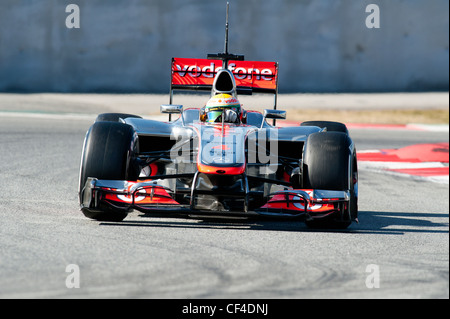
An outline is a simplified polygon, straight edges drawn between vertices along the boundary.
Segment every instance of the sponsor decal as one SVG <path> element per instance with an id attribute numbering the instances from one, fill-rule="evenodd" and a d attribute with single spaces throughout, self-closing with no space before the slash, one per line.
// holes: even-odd
<path id="1" fill-rule="evenodd" d="M 172 84 L 184 86 L 187 85 L 212 85 L 217 72 L 222 69 L 222 60 L 199 59 L 177 58 L 173 58 L 172 65 Z M 276 83 L 278 66 L 276 62 L 253 61 L 229 61 L 228 69 L 234 74 L 237 86 L 251 87 L 254 88 L 276 90 L 277 81 Z"/>

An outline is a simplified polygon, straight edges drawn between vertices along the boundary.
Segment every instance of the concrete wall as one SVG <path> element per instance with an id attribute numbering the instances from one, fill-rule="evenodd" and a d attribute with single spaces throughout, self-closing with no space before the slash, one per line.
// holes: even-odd
<path id="1" fill-rule="evenodd" d="M 0 91 L 51 92 L 168 92 L 171 56 L 205 58 L 207 53 L 215 53 L 223 51 L 226 0 L 0 0 Z M 353 92 L 449 90 L 449 0 L 230 0 L 230 53 L 245 54 L 247 60 L 266 60 L 280 62 L 280 92 Z M 81 29 L 66 28 L 66 6 L 72 3 L 77 4 L 81 11 Z M 366 5 L 376 3 L 380 9 L 380 29 L 366 28 Z"/>

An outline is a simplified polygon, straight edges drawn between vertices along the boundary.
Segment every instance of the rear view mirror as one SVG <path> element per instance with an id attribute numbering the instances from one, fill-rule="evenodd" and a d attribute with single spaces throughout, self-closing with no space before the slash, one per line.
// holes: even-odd
<path id="1" fill-rule="evenodd" d="M 269 109 L 265 109 L 267 110 L 264 110 L 264 118 L 269 119 L 286 119 L 286 111 Z"/>
<path id="2" fill-rule="evenodd" d="M 160 106 L 160 111 L 161 113 L 174 114 L 178 114 L 182 113 L 183 109 L 183 105 L 165 104 L 164 104 Z"/>
<path id="3" fill-rule="evenodd" d="M 163 113 L 169 114 L 169 123 L 171 120 L 172 114 L 181 114 L 183 111 L 183 105 L 165 104 L 164 104 L 160 106 L 160 112 Z"/>
<path id="4" fill-rule="evenodd" d="M 286 119 L 286 111 L 279 110 L 273 109 L 268 109 L 264 110 L 264 119 L 273 119 L 273 124 L 271 125 L 275 126 L 276 124 L 276 120 L 279 119 Z"/>

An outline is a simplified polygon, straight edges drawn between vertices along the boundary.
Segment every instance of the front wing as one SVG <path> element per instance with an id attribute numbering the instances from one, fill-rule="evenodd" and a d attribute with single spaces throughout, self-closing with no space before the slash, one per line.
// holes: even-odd
<path id="1" fill-rule="evenodd" d="M 321 219 L 337 213 L 341 214 L 348 210 L 350 199 L 350 191 L 317 190 L 307 189 L 290 189 L 269 194 L 267 203 L 251 212 L 217 212 L 193 209 L 191 205 L 183 205 L 177 202 L 174 198 L 172 190 L 150 181 L 138 182 L 103 180 L 88 178 L 82 193 L 81 204 L 81 210 L 100 211 L 105 209 L 124 212 L 128 212 L 134 209 L 144 213 L 161 213 L 169 215 L 174 214 L 188 214 L 227 215 L 250 215 L 254 213 L 261 215 L 283 217 L 301 217 L 307 220 Z"/>

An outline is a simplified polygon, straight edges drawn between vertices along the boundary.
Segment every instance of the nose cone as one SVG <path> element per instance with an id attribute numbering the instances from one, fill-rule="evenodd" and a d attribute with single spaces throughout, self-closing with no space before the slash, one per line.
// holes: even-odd
<path id="1" fill-rule="evenodd" d="M 197 168 L 200 173 L 222 175 L 240 175 L 244 173 L 246 168 L 245 144 L 248 127 L 242 127 L 227 124 L 222 128 L 220 124 L 214 125 L 209 125 L 199 124 L 194 126 L 199 138 L 199 147 L 197 161 Z"/>

